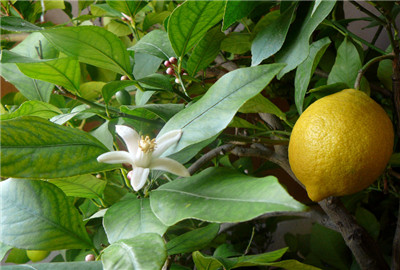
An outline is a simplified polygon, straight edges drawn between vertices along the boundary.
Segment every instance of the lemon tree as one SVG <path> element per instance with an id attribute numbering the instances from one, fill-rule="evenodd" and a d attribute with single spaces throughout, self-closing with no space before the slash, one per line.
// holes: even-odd
<path id="1" fill-rule="evenodd" d="M 33 1 L 1 1 L 0 12 L 1 53 L 0 60 L 1 89 L 0 112 L 0 254 L 5 270 L 28 268 L 17 264 L 38 262 L 54 251 L 61 253 L 35 265 L 34 269 L 125 269 L 130 270 L 191 269 L 206 270 L 275 267 L 285 269 L 358 269 L 379 270 L 400 269 L 400 218 L 398 200 L 400 196 L 400 150 L 398 144 L 400 113 L 400 60 L 398 21 L 400 1 L 301 1 L 173 0 Z M 374 36 L 370 41 L 361 36 L 357 25 L 364 25 Z M 305 232 L 299 224 L 299 218 L 307 224 Z M 294 226 L 281 226 L 281 222 L 290 223 Z"/>

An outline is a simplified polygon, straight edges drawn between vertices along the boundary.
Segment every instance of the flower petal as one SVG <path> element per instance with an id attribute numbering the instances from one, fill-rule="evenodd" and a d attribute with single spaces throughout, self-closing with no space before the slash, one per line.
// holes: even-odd
<path id="1" fill-rule="evenodd" d="M 127 148 L 130 153 L 136 153 L 138 149 L 138 146 L 140 138 L 138 133 L 133 129 L 127 126 L 121 125 L 116 125 L 116 131 L 119 136 L 123 139 L 125 144 Z"/>
<path id="2" fill-rule="evenodd" d="M 134 161 L 132 157 L 128 152 L 124 151 L 111 151 L 113 152 L 108 152 L 101 155 L 97 157 L 97 161 L 99 162 L 112 164 L 125 163 L 129 163 L 133 165 L 134 165 Z"/>
<path id="3" fill-rule="evenodd" d="M 140 190 L 145 184 L 150 171 L 150 169 L 146 168 L 139 167 L 135 167 L 132 172 L 128 173 L 130 174 L 130 181 L 133 188 L 136 191 Z"/>
<path id="4" fill-rule="evenodd" d="M 168 158 L 156 158 L 158 159 L 153 159 L 150 166 L 150 169 L 159 170 L 160 170 L 172 173 L 179 176 L 186 177 L 190 176 L 189 172 L 183 165 L 176 161 L 172 159 Z"/>
<path id="5" fill-rule="evenodd" d="M 177 142 L 181 137 L 182 133 L 182 130 L 173 130 L 163 135 L 157 140 L 156 141 L 156 148 L 154 152 L 153 153 L 153 158 L 156 158 L 160 156 L 171 146 Z"/>

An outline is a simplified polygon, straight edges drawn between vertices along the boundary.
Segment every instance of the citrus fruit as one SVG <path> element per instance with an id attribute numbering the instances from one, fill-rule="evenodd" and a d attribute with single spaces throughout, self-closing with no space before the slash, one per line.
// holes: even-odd
<path id="1" fill-rule="evenodd" d="M 341 196 L 355 193 L 364 189 L 373 183 L 384 170 L 391 156 L 394 140 L 394 135 L 392 123 L 384 110 L 366 94 L 360 91 L 352 89 L 345 89 L 340 92 L 324 97 L 311 104 L 298 119 L 292 131 L 289 146 L 289 162 L 295 175 L 304 185 L 311 200 L 318 201 L 330 196 Z"/>
<path id="2" fill-rule="evenodd" d="M 32 262 L 36 262 L 41 261 L 47 257 L 50 253 L 50 251 L 40 250 L 27 250 L 26 252 L 28 257 Z"/>
<path id="3" fill-rule="evenodd" d="M 131 97 L 129 93 L 125 90 L 121 90 L 116 93 L 116 98 L 118 102 L 122 105 L 130 105 L 131 103 Z"/>

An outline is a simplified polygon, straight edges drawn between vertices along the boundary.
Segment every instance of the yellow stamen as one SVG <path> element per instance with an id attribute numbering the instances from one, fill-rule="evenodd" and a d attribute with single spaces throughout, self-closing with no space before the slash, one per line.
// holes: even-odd
<path id="1" fill-rule="evenodd" d="M 139 142 L 139 147 L 144 153 L 153 152 L 156 146 L 156 144 L 155 139 L 150 139 L 150 137 L 148 136 L 145 137 L 141 136 L 141 140 Z"/>

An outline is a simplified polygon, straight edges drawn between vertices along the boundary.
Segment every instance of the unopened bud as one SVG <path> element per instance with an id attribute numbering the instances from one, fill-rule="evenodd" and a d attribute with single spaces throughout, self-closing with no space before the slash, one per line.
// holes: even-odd
<path id="1" fill-rule="evenodd" d="M 164 65 L 167 67 L 171 67 L 171 63 L 168 61 L 164 61 Z"/>
<path id="2" fill-rule="evenodd" d="M 180 84 L 180 82 L 179 78 L 176 78 L 175 81 L 175 83 Z"/>
<path id="3" fill-rule="evenodd" d="M 167 74 L 169 75 L 173 75 L 174 74 L 174 70 L 172 68 L 168 68 L 166 71 Z"/>
<path id="4" fill-rule="evenodd" d="M 122 76 L 121 76 L 120 80 L 123 81 L 124 80 L 128 80 L 129 79 L 128 76 L 124 75 Z"/>
<path id="5" fill-rule="evenodd" d="M 102 175 L 101 174 L 97 174 L 96 177 L 97 179 L 101 179 L 102 177 Z"/>
<path id="6" fill-rule="evenodd" d="M 181 75 L 187 76 L 189 74 L 185 72 Z"/>
<path id="7" fill-rule="evenodd" d="M 177 63 L 177 59 L 178 58 L 173 57 L 169 58 L 169 62 L 172 64 L 176 64 Z"/>
<path id="8" fill-rule="evenodd" d="M 86 254 L 85 260 L 86 262 L 93 261 L 95 260 L 95 256 L 92 254 L 88 254 L 87 256 Z"/>

